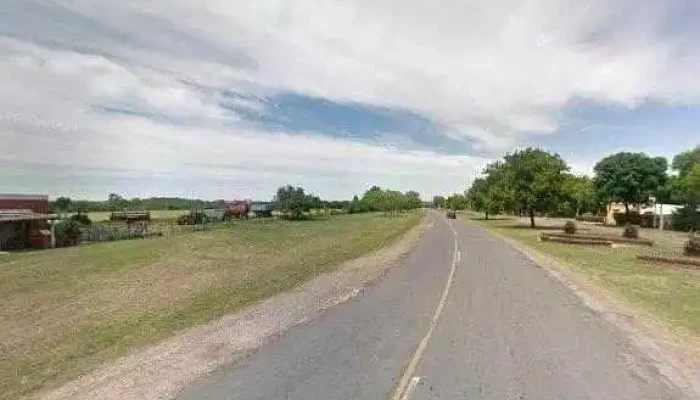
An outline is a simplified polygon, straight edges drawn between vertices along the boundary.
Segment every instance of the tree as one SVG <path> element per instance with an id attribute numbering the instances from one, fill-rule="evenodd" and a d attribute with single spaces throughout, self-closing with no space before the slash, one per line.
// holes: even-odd
<path id="1" fill-rule="evenodd" d="M 626 214 L 629 220 L 630 204 L 640 205 L 648 203 L 649 197 L 665 185 L 667 180 L 667 160 L 662 157 L 652 158 L 643 153 L 632 153 L 622 152 L 607 157 L 596 164 L 594 170 L 596 175 L 594 181 L 595 187 L 601 197 L 608 202 L 612 201 L 624 203 Z"/>
<path id="2" fill-rule="evenodd" d="M 405 200 L 405 206 L 404 204 L 405 209 L 411 210 L 420 208 L 422 206 L 422 202 L 420 198 L 420 194 L 418 192 L 414 191 L 408 191 L 404 194 Z"/>
<path id="3" fill-rule="evenodd" d="M 459 194 L 454 194 L 448 197 L 445 202 L 445 208 L 453 210 L 462 210 L 466 209 L 468 203 L 465 195 Z"/>
<path id="4" fill-rule="evenodd" d="M 320 198 L 305 193 L 304 189 L 300 187 L 294 187 L 290 185 L 278 188 L 273 201 L 275 209 L 284 213 L 289 216 L 290 219 L 302 219 L 304 212 L 308 212 L 312 208 L 320 205 Z"/>
<path id="5" fill-rule="evenodd" d="M 472 208 L 476 211 L 483 212 L 487 221 L 489 218 L 489 214 L 494 214 L 499 212 L 500 208 L 495 195 L 494 187 L 492 186 L 487 178 L 477 178 L 472 184 L 468 191 L 467 196 Z"/>
<path id="6" fill-rule="evenodd" d="M 71 199 L 67 197 L 62 196 L 55 199 L 54 204 L 56 211 L 61 212 L 68 212 L 70 209 L 72 204 L 72 200 Z"/>
<path id="7" fill-rule="evenodd" d="M 591 179 L 586 176 L 578 176 L 567 174 L 564 179 L 563 194 L 566 199 L 573 207 L 573 211 L 575 211 L 575 216 L 578 217 L 582 210 L 589 210 L 595 208 L 596 197 L 595 188 Z"/>
<path id="8" fill-rule="evenodd" d="M 678 171 L 678 176 L 682 178 L 683 177 L 692 172 L 696 165 L 700 165 L 700 146 L 697 146 L 692 150 L 685 152 L 679 154 L 674 157 L 672 163 L 672 169 Z"/>
<path id="9" fill-rule="evenodd" d="M 530 226 L 535 229 L 535 212 L 549 212 L 556 208 L 561 196 L 565 174 L 569 168 L 559 155 L 550 153 L 539 149 L 528 148 L 504 156 L 505 163 L 499 169 L 512 192 L 514 203 L 522 210 L 526 210 L 530 218 Z"/>
<path id="10" fill-rule="evenodd" d="M 445 197 L 443 196 L 434 196 L 433 199 L 432 204 L 434 208 L 444 208 L 445 206 Z"/>

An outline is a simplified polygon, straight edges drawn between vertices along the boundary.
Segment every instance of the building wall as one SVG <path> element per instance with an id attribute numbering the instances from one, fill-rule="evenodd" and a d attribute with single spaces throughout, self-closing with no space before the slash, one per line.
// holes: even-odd
<path id="1" fill-rule="evenodd" d="M 0 210 L 14 210 L 27 209 L 33 211 L 34 213 L 45 214 L 49 213 L 48 196 L 18 195 L 8 195 L 0 194 Z"/>

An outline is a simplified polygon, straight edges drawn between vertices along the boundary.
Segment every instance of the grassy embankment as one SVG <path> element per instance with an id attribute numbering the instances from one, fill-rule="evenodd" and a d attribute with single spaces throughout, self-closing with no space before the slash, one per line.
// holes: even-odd
<path id="1" fill-rule="evenodd" d="M 29 253 L 0 255 L 0 301 L 3 305 L 0 341 L 3 345 L 0 360 L 0 399 L 11 399 L 42 388 L 54 386 L 91 370 L 100 363 L 124 354 L 128 349 L 153 343 L 181 329 L 211 320 L 298 285 L 315 276 L 333 270 L 340 262 L 358 257 L 388 244 L 417 224 L 422 216 L 410 213 L 399 217 L 390 218 L 375 214 L 345 215 L 323 220 L 293 222 L 276 220 L 239 222 L 232 226 L 169 238 L 115 242 Z"/>
<path id="2" fill-rule="evenodd" d="M 657 317 L 658 321 L 684 335 L 700 339 L 700 271 L 649 264 L 635 258 L 636 254 L 674 256 L 682 255 L 682 246 L 688 235 L 681 233 L 644 229 L 640 230 L 640 237 L 646 237 L 656 241 L 654 247 L 638 246 L 607 247 L 566 244 L 538 241 L 538 236 L 541 230 L 526 228 L 527 221 L 509 220 L 497 220 L 485 221 L 471 214 L 473 222 L 563 261 L 574 268 L 578 272 L 586 274 L 595 282 L 626 300 L 633 305 Z M 618 228 L 588 225 L 591 234 L 621 235 L 622 228 Z M 542 227 L 556 225 L 563 226 L 565 220 L 537 220 Z M 579 222 L 578 226 L 587 226 Z"/>

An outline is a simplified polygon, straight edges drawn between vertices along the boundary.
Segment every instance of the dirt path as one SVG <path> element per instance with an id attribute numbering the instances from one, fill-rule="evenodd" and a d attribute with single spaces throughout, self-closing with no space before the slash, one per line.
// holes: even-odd
<path id="1" fill-rule="evenodd" d="M 316 317 L 329 308 L 346 301 L 362 293 L 363 288 L 382 278 L 387 269 L 399 264 L 400 260 L 411 250 L 423 233 L 433 225 L 426 218 L 421 224 L 411 230 L 393 245 L 361 258 L 347 262 L 332 273 L 320 276 L 295 289 L 264 301 L 242 312 L 224 317 L 210 324 L 189 329 L 166 341 L 122 358 L 58 389 L 38 394 L 31 398 L 50 400 L 69 399 L 169 399 L 193 382 L 222 366 L 241 363 L 262 345 L 291 327 Z"/>

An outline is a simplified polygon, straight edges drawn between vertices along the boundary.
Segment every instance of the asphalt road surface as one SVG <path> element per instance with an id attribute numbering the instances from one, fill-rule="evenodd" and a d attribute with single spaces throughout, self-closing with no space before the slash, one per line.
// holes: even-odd
<path id="1" fill-rule="evenodd" d="M 219 371 L 183 393 L 180 399 L 293 399 L 297 400 L 372 399 L 530 399 L 534 400 L 553 399 L 687 399 L 664 378 L 647 358 L 599 315 L 584 306 L 578 298 L 519 253 L 479 228 L 432 213 L 433 228 L 427 232 L 402 266 L 392 269 L 384 280 L 366 290 L 357 298 L 328 311 L 320 318 L 292 329 L 280 338 L 264 347 L 244 365 Z"/>

